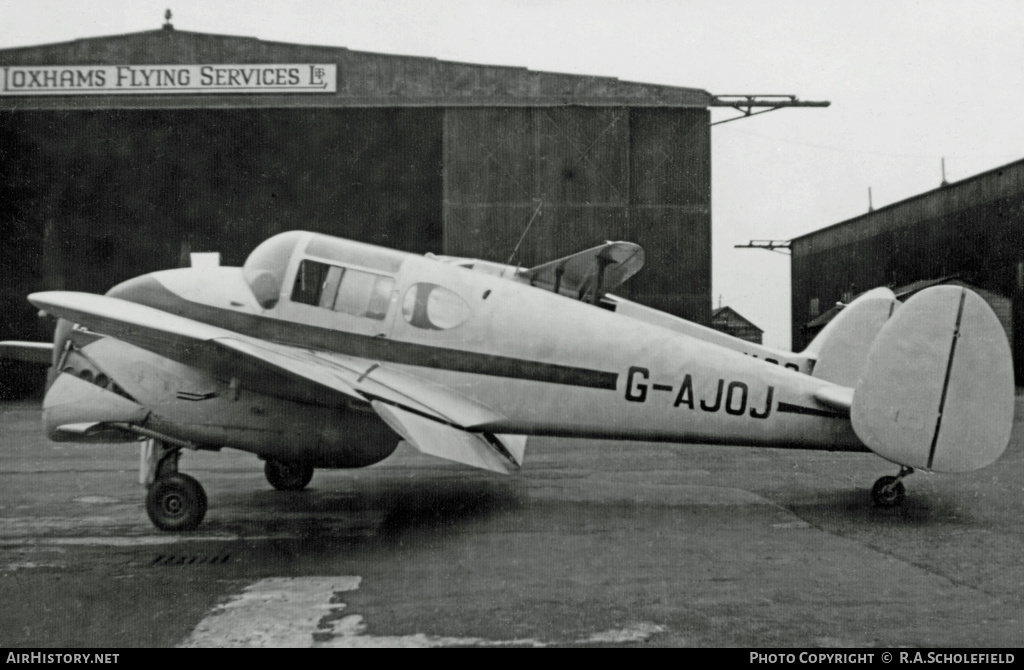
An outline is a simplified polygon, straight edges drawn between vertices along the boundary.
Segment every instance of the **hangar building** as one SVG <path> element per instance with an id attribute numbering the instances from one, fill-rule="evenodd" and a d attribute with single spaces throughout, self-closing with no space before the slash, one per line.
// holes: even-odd
<path id="1" fill-rule="evenodd" d="M 189 252 L 220 251 L 225 265 L 238 265 L 261 240 L 284 230 L 305 229 L 406 250 L 507 261 L 523 236 L 515 261 L 526 267 L 617 238 L 645 246 L 648 268 L 621 289 L 624 296 L 707 325 L 711 312 L 710 106 L 732 106 L 749 115 L 754 107 L 823 106 L 786 96 L 760 105 L 759 96 L 714 96 L 702 90 L 527 70 L 180 31 L 168 23 L 161 30 L 0 50 L 0 216 L 6 242 L 0 249 L 2 275 L 0 339 L 37 339 L 49 335 L 24 297 L 34 290 L 62 289 L 101 292 L 137 274 L 188 264 Z"/>
<path id="2" fill-rule="evenodd" d="M 792 332 L 795 351 L 806 345 L 836 302 L 844 301 L 875 286 L 887 286 L 909 294 L 924 284 L 941 282 L 972 286 L 993 307 L 1009 334 L 1018 385 L 1024 382 L 1024 159 L 939 188 L 791 240 L 792 266 Z"/>

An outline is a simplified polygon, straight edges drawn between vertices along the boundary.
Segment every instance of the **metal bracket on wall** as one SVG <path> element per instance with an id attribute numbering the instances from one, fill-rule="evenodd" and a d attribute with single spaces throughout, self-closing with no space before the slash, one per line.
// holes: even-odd
<path id="1" fill-rule="evenodd" d="M 787 255 L 791 254 L 791 240 L 752 240 L 746 244 L 741 244 L 734 245 L 734 248 L 748 248 L 765 249 L 771 251 L 775 251 Z"/>
<path id="2" fill-rule="evenodd" d="M 715 95 L 709 107 L 730 107 L 742 113 L 740 116 L 710 123 L 710 126 L 717 125 L 790 107 L 830 107 L 830 101 L 800 101 L 796 95 L 752 94 L 729 94 L 727 95 Z"/>

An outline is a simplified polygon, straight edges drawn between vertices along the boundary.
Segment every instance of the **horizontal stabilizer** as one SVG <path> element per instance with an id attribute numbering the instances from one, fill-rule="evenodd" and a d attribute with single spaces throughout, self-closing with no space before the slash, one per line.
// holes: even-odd
<path id="1" fill-rule="evenodd" d="M 840 386 L 828 386 L 819 389 L 814 392 L 813 397 L 819 402 L 833 409 L 841 411 L 847 414 L 850 412 L 853 401 L 854 389 Z"/>
<path id="2" fill-rule="evenodd" d="M 884 458 L 906 466 L 942 472 L 965 472 L 983 467 L 997 460 L 1008 444 L 1013 421 L 1015 393 L 1011 354 L 1004 330 L 995 314 L 980 296 L 969 290 L 952 286 L 937 286 L 920 292 L 905 303 L 882 328 L 868 354 L 866 367 L 852 399 L 851 420 L 856 434 L 871 449 Z"/>
<path id="3" fill-rule="evenodd" d="M 380 401 L 372 401 L 372 407 L 388 425 L 419 451 L 425 454 L 479 468 L 506 474 L 519 467 L 525 446 L 526 436 L 495 436 L 483 433 L 471 433 L 448 424 L 442 423 Z"/>

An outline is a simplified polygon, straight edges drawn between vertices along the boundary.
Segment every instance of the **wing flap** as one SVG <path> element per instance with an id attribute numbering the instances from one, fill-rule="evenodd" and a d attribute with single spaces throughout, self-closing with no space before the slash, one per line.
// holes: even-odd
<path id="1" fill-rule="evenodd" d="M 524 458 L 527 439 L 526 435 L 497 434 L 493 436 L 503 444 L 506 450 L 518 466 L 521 466 Z"/>
<path id="2" fill-rule="evenodd" d="M 519 467 L 508 446 L 495 436 L 482 433 L 472 433 L 389 404 L 376 400 L 371 403 L 374 409 L 390 427 L 421 453 L 471 466 L 504 474 L 508 474 Z M 522 457 L 526 436 L 513 436 L 522 440 L 509 440 L 516 443 L 513 447 Z"/>

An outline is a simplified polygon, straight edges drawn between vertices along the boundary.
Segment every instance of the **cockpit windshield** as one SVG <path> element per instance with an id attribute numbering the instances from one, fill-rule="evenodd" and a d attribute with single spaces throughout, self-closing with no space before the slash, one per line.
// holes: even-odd
<path id="1" fill-rule="evenodd" d="M 291 259 L 297 252 L 303 255 L 291 294 L 292 301 L 331 308 L 341 312 L 382 319 L 394 282 L 393 278 L 409 253 L 303 231 L 291 231 L 274 236 L 263 242 L 250 254 L 243 267 L 243 276 L 261 306 L 265 309 L 272 309 L 280 299 Z"/>
<path id="2" fill-rule="evenodd" d="M 271 309 L 279 300 L 284 279 L 293 251 L 301 239 L 308 234 L 301 231 L 292 231 L 279 234 L 266 240 L 254 249 L 245 262 L 243 268 L 243 276 L 260 305 L 265 309 Z"/>

